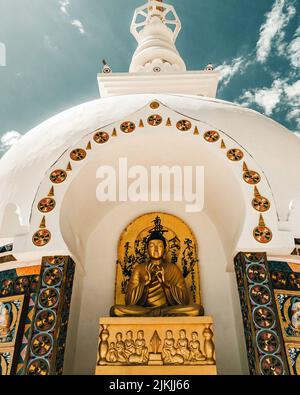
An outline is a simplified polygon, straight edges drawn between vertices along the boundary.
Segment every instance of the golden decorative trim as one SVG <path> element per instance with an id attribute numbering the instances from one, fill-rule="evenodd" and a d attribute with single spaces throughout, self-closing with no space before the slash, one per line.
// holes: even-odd
<path id="1" fill-rule="evenodd" d="M 70 162 L 69 161 L 66 169 L 66 171 L 72 171 L 72 167 Z"/>
<path id="2" fill-rule="evenodd" d="M 226 146 L 223 139 L 221 141 L 221 149 L 226 149 Z"/>
<path id="3" fill-rule="evenodd" d="M 193 134 L 195 135 L 199 135 L 199 133 L 200 135 L 199 130 L 197 126 L 195 126 L 195 129 Z"/>
<path id="4" fill-rule="evenodd" d="M 54 187 L 52 186 L 48 194 L 49 198 L 50 197 L 54 196 Z"/>
<path id="5" fill-rule="evenodd" d="M 117 133 L 116 128 L 114 128 L 112 133 L 112 137 L 117 137 Z"/>
<path id="6" fill-rule="evenodd" d="M 42 229 L 46 228 L 46 223 L 45 216 L 43 216 L 42 220 L 39 226 L 40 229 Z"/>
<path id="7" fill-rule="evenodd" d="M 92 149 L 91 142 L 89 141 L 86 147 L 86 150 L 91 150 Z"/>
<path id="8" fill-rule="evenodd" d="M 142 128 L 144 127 L 144 124 L 142 118 L 139 123 L 139 127 Z"/>
<path id="9" fill-rule="evenodd" d="M 243 172 L 248 172 L 249 170 L 247 165 L 246 162 L 243 162 Z"/>
<path id="10" fill-rule="evenodd" d="M 166 124 L 167 128 L 168 127 L 172 126 L 171 120 L 172 119 L 168 118 Z"/>

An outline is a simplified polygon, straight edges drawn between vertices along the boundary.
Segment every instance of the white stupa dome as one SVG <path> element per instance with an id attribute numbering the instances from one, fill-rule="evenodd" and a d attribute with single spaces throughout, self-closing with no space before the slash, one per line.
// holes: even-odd
<path id="1" fill-rule="evenodd" d="M 176 112 L 193 119 L 204 122 L 212 128 L 220 130 L 233 139 L 251 155 L 263 170 L 270 184 L 274 197 L 280 221 L 284 222 L 288 216 L 290 202 L 294 201 L 295 208 L 291 218 L 300 215 L 300 208 L 296 198 L 300 193 L 300 186 L 297 181 L 300 152 L 300 141 L 296 136 L 281 125 L 255 111 L 227 102 L 216 99 L 186 95 L 144 94 L 112 97 L 96 100 L 76 106 L 53 117 L 39 125 L 30 131 L 3 156 L 0 165 L 0 218 L 3 219 L 5 207 L 10 203 L 15 204 L 19 211 L 21 224 L 25 226 L 29 225 L 31 206 L 38 188 L 46 172 L 57 160 L 62 154 L 88 133 L 131 115 L 156 99 Z M 294 225 L 295 236 L 300 235 L 300 221 L 296 221 Z M 11 234 L 5 234 L 5 228 L 1 227 L 2 237 L 11 237 Z"/>

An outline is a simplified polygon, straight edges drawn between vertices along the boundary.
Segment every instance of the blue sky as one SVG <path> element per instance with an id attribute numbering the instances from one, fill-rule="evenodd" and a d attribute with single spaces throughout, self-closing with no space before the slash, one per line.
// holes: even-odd
<path id="1" fill-rule="evenodd" d="M 22 134 L 53 115 L 73 106 L 99 97 L 96 75 L 101 70 L 101 59 L 105 58 L 115 72 L 127 71 L 136 45 L 135 39 L 129 34 L 129 28 L 135 8 L 146 2 L 142 0 L 0 0 L 0 41 L 6 48 L 6 66 L 0 66 L 0 156 L 16 142 Z M 300 136 L 300 82 L 299 78 L 300 64 L 300 0 L 168 0 L 170 4 L 174 5 L 182 23 L 182 30 L 177 41 L 177 47 L 185 61 L 189 70 L 203 69 L 208 63 L 213 63 L 222 75 L 217 97 L 253 108 L 281 123 Z M 3 46 L 0 45 L 0 65 L 3 60 Z"/>

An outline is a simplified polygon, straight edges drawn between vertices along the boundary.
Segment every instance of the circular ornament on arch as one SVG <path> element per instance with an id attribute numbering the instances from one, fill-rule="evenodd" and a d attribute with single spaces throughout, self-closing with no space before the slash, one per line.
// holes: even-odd
<path id="1" fill-rule="evenodd" d="M 78 148 L 73 150 L 72 150 L 70 154 L 70 158 L 74 161 L 80 161 L 84 159 L 85 159 L 87 154 L 85 150 L 80 148 Z"/>
<path id="2" fill-rule="evenodd" d="M 67 172 L 61 169 L 56 169 L 58 170 L 54 170 L 50 175 L 50 178 L 51 182 L 55 184 L 59 184 L 65 181 L 67 177 Z"/>
<path id="3" fill-rule="evenodd" d="M 136 127 L 135 123 L 134 123 L 130 121 L 126 121 L 122 123 L 120 127 L 121 131 L 125 133 L 132 133 L 136 128 Z"/>
<path id="4" fill-rule="evenodd" d="M 278 351 L 279 347 L 279 341 L 278 337 L 275 332 L 268 330 L 261 330 L 257 335 L 257 343 L 259 350 L 263 353 L 273 354 L 274 353 Z"/>
<path id="5" fill-rule="evenodd" d="M 213 143 L 217 142 L 220 138 L 220 134 L 216 131 L 210 130 L 212 131 L 208 131 L 204 133 L 204 139 L 208 142 Z"/>
<path id="6" fill-rule="evenodd" d="M 31 362 L 30 363 L 27 368 L 27 373 L 28 375 L 41 376 L 48 375 L 50 370 L 49 366 L 46 360 L 41 358 L 37 359 L 36 359 Z"/>
<path id="7" fill-rule="evenodd" d="M 109 139 L 109 134 L 107 132 L 103 131 L 99 131 L 95 133 L 93 137 L 94 141 L 98 144 L 102 144 L 106 143 Z"/>
<path id="8" fill-rule="evenodd" d="M 150 103 L 150 108 L 152 109 L 156 109 L 160 107 L 160 106 L 159 102 L 155 101 L 154 101 Z"/>
<path id="9" fill-rule="evenodd" d="M 48 198 L 43 198 L 38 204 L 38 210 L 43 213 L 48 213 L 52 211 L 55 208 L 56 204 L 55 200 L 53 198 L 47 197 Z"/>
<path id="10" fill-rule="evenodd" d="M 190 130 L 192 127 L 192 125 L 190 121 L 188 120 L 183 119 L 183 120 L 178 121 L 176 125 L 177 129 L 183 132 Z"/>
<path id="11" fill-rule="evenodd" d="M 34 234 L 32 238 L 32 241 L 35 246 L 40 247 L 41 247 L 49 243 L 51 238 L 51 234 L 49 230 L 45 229 L 41 229 L 34 233 Z"/>
<path id="12" fill-rule="evenodd" d="M 257 172 L 250 170 L 248 170 L 243 173 L 243 178 L 245 182 L 251 185 L 255 185 L 259 183 L 261 180 L 261 176 Z"/>
<path id="13" fill-rule="evenodd" d="M 253 235 L 255 239 L 257 242 L 265 244 L 270 242 L 271 241 L 273 236 L 272 232 L 268 227 L 264 226 L 257 226 L 253 231 Z"/>
<path id="14" fill-rule="evenodd" d="M 260 212 L 265 212 L 269 210 L 271 205 L 269 200 L 266 198 L 262 196 L 256 196 L 252 201 L 252 205 L 254 209 Z"/>
<path id="15" fill-rule="evenodd" d="M 239 161 L 243 159 L 244 155 L 244 153 L 239 149 L 231 149 L 227 152 L 227 156 L 229 160 L 234 161 Z"/>
<path id="16" fill-rule="evenodd" d="M 163 120 L 161 116 L 157 114 L 156 114 L 149 116 L 147 121 L 150 126 L 157 126 L 161 125 L 161 124 Z"/>

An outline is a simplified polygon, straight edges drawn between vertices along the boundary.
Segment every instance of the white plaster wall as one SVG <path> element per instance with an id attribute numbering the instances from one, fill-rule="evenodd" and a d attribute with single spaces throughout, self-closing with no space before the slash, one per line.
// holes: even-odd
<path id="1" fill-rule="evenodd" d="M 212 315 L 214 319 L 217 363 L 219 374 L 247 374 L 246 354 L 244 344 L 237 335 L 237 329 L 242 333 L 242 323 L 239 311 L 239 304 L 235 303 L 233 308 L 232 298 L 238 298 L 237 293 L 230 285 L 230 274 L 225 271 L 227 263 L 221 241 L 214 225 L 204 213 L 198 215 L 192 214 L 183 214 L 183 206 L 178 203 L 158 204 L 132 203 L 128 202 L 117 206 L 102 217 L 88 241 L 84 262 L 86 274 L 83 281 L 81 305 L 76 302 L 72 304 L 72 309 L 77 311 L 72 313 L 72 317 L 80 313 L 76 344 L 68 342 L 66 353 L 66 360 L 73 359 L 73 371 L 69 364 L 68 371 L 77 374 L 93 374 L 95 369 L 98 339 L 98 325 L 99 317 L 108 315 L 109 309 L 114 300 L 115 263 L 117 258 L 117 246 L 120 233 L 133 218 L 143 213 L 155 210 L 169 212 L 183 218 L 193 230 L 198 240 L 199 249 L 202 301 L 207 315 Z M 70 328 L 77 323 L 71 319 Z M 74 359 L 74 346 L 76 350 Z"/>

